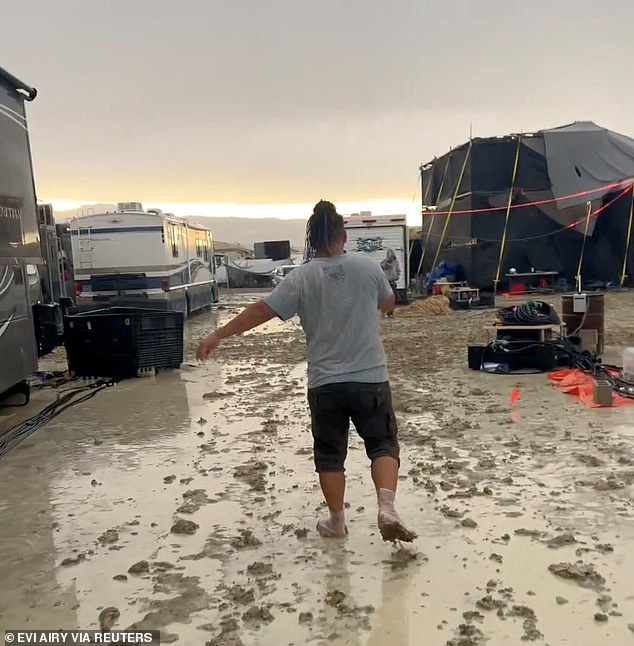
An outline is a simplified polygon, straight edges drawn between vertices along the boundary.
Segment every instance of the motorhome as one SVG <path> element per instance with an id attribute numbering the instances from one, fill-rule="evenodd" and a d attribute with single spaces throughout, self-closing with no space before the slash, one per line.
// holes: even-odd
<path id="1" fill-rule="evenodd" d="M 215 276 L 213 240 L 210 230 L 156 209 L 144 209 L 140 202 L 118 203 L 114 212 L 86 214 L 70 220 L 70 228 L 76 304 L 79 309 L 123 304 L 181 311 L 186 315 L 218 301 L 218 288 Z"/>
<path id="2" fill-rule="evenodd" d="M 39 298 L 40 284 L 38 267 L 42 264 L 38 227 L 38 222 L 29 137 L 24 103 L 35 98 L 36 90 L 23 83 L 0 67 L 0 394 L 25 381 L 37 368 L 37 344 L 32 307 Z"/>
<path id="3" fill-rule="evenodd" d="M 395 283 L 397 302 L 402 303 L 410 302 L 411 294 L 409 287 L 409 230 L 405 215 L 379 215 L 373 216 L 371 212 L 363 212 L 344 217 L 344 225 L 347 236 L 345 248 L 346 253 L 362 253 L 382 267 L 387 275 L 388 267 L 391 274 L 389 278 Z"/>

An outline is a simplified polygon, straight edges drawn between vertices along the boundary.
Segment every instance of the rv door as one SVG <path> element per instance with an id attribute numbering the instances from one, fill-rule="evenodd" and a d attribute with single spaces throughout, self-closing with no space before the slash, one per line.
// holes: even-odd
<path id="1" fill-rule="evenodd" d="M 90 228 L 79 228 L 77 234 L 79 267 L 83 269 L 89 269 L 93 267 L 93 245 Z"/>

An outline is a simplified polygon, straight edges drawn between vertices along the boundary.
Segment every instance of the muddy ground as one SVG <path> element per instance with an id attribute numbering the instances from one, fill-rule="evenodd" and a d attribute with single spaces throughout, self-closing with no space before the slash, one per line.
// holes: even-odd
<path id="1" fill-rule="evenodd" d="M 303 337 L 296 323 L 271 322 L 259 331 L 225 342 L 215 360 L 201 366 L 192 359 L 197 338 L 259 294 L 230 293 L 215 312 L 193 317 L 187 328 L 187 360 L 181 370 L 123 382 L 53 420 L 0 460 L 0 628 L 161 628 L 164 643 L 225 645 L 334 644 L 358 646 L 520 644 L 530 641 L 552 645 L 598 646 L 634 644 L 634 408 L 591 410 L 551 388 L 544 375 L 496 376 L 467 370 L 466 346 L 484 341 L 483 326 L 492 319 L 493 311 L 457 312 L 442 318 L 385 320 L 383 326 L 402 444 L 402 469 L 397 502 L 403 516 L 420 537 L 412 546 L 383 544 L 376 529 L 375 499 L 361 442 L 353 436 L 348 461 L 348 539 L 322 540 L 313 529 L 323 506 L 313 470 L 306 401 Z M 607 342 L 615 359 L 621 346 L 634 344 L 634 292 L 606 295 Z M 512 408 L 508 398 L 515 387 L 521 395 Z"/>

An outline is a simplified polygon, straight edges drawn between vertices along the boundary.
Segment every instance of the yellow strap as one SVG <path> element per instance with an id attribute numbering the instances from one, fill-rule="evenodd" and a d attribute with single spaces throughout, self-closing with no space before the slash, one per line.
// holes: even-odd
<path id="1" fill-rule="evenodd" d="M 460 173 L 452 198 L 451 204 L 448 212 L 446 218 L 436 252 L 432 265 L 432 269 L 436 266 L 449 223 L 455 204 L 470 154 L 472 146 L 472 142 L 470 139 L 469 145 Z"/>
<path id="2" fill-rule="evenodd" d="M 427 246 L 435 219 L 435 214 L 433 211 L 431 216 L 429 226 L 423 246 L 416 274 L 418 277 L 420 274 L 425 256 Z M 436 201 L 436 206 L 442 193 L 444 186 L 446 177 L 452 154 L 450 151 L 446 163 Z M 431 183 L 430 181 L 425 191 L 425 196 L 426 198 Z"/>
<path id="3" fill-rule="evenodd" d="M 584 237 L 580 254 L 577 272 L 576 276 L 581 277 L 581 272 L 586 241 L 588 232 L 591 213 L 591 203 L 589 200 L 587 203 L 587 211 L 585 229 L 584 233 Z"/>
<path id="4" fill-rule="evenodd" d="M 514 163 L 512 177 L 511 186 L 509 192 L 504 228 L 500 247 L 499 256 L 496 274 L 494 282 L 494 292 L 497 291 L 497 286 L 499 283 L 499 279 L 505 247 L 508 224 L 510 216 L 514 187 L 517 174 L 521 140 L 521 135 L 518 139 Z"/>
<path id="5" fill-rule="evenodd" d="M 626 237 L 626 245 L 622 269 L 620 285 L 622 288 L 625 282 L 629 249 L 631 238 L 633 221 L 634 217 L 634 184 L 630 188 L 632 195 L 629 218 L 628 227 L 628 231 Z"/>

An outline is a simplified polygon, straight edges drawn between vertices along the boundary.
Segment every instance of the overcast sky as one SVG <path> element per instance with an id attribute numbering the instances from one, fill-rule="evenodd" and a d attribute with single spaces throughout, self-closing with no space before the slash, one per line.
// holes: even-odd
<path id="1" fill-rule="evenodd" d="M 418 165 L 468 139 L 470 121 L 475 137 L 535 130 L 585 118 L 634 136 L 634 88 L 629 70 L 634 59 L 634 3 L 629 0 L 516 0 L 25 0 L 0 2 L 0 65 L 40 91 L 36 101 L 28 106 L 38 197 L 48 200 L 140 200 L 148 202 L 313 203 L 322 197 L 338 202 L 387 198 L 411 201 L 417 189 Z"/>

